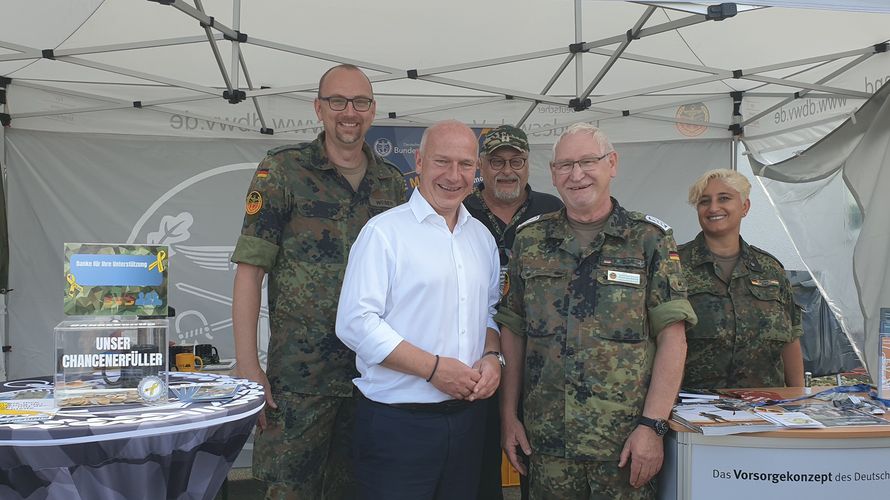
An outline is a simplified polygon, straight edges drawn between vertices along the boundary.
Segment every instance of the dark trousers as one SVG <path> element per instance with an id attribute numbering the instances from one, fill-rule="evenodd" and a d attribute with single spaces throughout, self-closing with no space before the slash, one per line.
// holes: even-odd
<path id="1" fill-rule="evenodd" d="M 500 431 L 499 392 L 495 392 L 493 396 L 479 403 L 488 407 L 485 422 L 485 427 L 482 445 L 481 471 L 478 491 L 477 500 L 503 500 L 501 469 L 502 459 L 502 450 L 500 440 Z"/>
<path id="2" fill-rule="evenodd" d="M 363 397 L 358 397 L 353 438 L 353 453 L 355 477 L 359 500 L 431 500 L 474 499 L 478 486 L 483 429 L 486 410 L 485 405 L 476 403 L 454 412 L 439 412 L 400 408 L 373 402 Z"/>

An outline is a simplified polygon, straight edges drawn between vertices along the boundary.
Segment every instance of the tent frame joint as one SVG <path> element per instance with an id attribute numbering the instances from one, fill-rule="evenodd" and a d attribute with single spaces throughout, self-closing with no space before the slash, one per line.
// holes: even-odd
<path id="1" fill-rule="evenodd" d="M 265 128 L 265 127 L 260 129 L 260 134 L 267 135 L 274 135 L 274 129 L 270 128 Z"/>
<path id="2" fill-rule="evenodd" d="M 569 101 L 568 106 L 572 109 L 577 112 L 586 110 L 591 107 L 591 100 L 588 98 L 582 100 L 579 98 L 574 98 Z"/>
<path id="3" fill-rule="evenodd" d="M 11 118 L 10 114 L 4 113 L 0 113 L 0 126 L 7 127 L 9 126 L 11 122 Z"/>
<path id="4" fill-rule="evenodd" d="M 231 104 L 237 104 L 243 101 L 247 98 L 246 92 L 242 90 L 237 89 L 233 89 L 231 92 L 227 90 L 222 92 L 222 97 L 226 100 Z"/>
<path id="5" fill-rule="evenodd" d="M 709 5 L 707 8 L 707 12 L 705 15 L 705 19 L 715 21 L 722 21 L 728 18 L 733 17 L 737 14 L 738 9 L 736 3 L 724 3 L 713 5 Z"/>
<path id="6" fill-rule="evenodd" d="M 882 53 L 887 52 L 888 48 L 889 45 L 890 47 L 890 43 L 884 42 L 886 43 L 882 43 L 874 45 L 874 49 L 875 53 Z"/>
<path id="7" fill-rule="evenodd" d="M 225 33 L 223 35 L 226 40 L 235 41 L 242 43 L 246 43 L 248 40 L 248 35 L 237 30 L 233 32 L 236 34 L 234 37 L 229 35 Z"/>
<path id="8" fill-rule="evenodd" d="M 55 60 L 54 50 L 52 49 L 43 49 L 41 52 L 43 58 L 53 60 Z"/>
<path id="9" fill-rule="evenodd" d="M 209 16 L 209 21 L 207 22 L 199 21 L 199 25 L 203 28 L 213 28 L 215 25 L 215 19 L 213 16 Z"/>

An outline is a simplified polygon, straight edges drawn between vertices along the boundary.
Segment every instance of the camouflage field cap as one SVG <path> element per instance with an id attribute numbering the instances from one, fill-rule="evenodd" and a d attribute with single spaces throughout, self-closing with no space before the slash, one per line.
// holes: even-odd
<path id="1" fill-rule="evenodd" d="M 482 144 L 482 154 L 486 155 L 490 154 L 498 148 L 504 146 L 508 146 L 525 153 L 529 151 L 529 146 L 527 136 L 521 129 L 510 125 L 503 125 L 490 131 L 484 136 Z"/>

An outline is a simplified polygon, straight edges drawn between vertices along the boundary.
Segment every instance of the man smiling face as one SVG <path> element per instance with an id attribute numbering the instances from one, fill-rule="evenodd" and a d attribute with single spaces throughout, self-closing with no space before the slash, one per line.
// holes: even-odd
<path id="1" fill-rule="evenodd" d="M 456 215 L 464 198 L 469 194 L 473 187 L 477 162 L 478 143 L 474 133 L 467 126 L 455 121 L 445 121 L 434 125 L 427 130 L 416 157 L 416 170 L 420 179 L 418 188 L 425 199 L 439 215 L 443 216 L 451 225 L 456 219 Z"/>
<path id="2" fill-rule="evenodd" d="M 345 148 L 360 146 L 372 123 L 376 110 L 376 103 L 372 101 L 370 109 L 363 111 L 356 111 L 353 103 L 347 103 L 345 109 L 338 111 L 332 110 L 330 104 L 317 97 L 314 103 L 314 107 L 319 120 L 323 122 L 326 142 Z M 319 98 L 341 97 L 349 99 L 362 98 L 373 99 L 373 94 L 371 85 L 367 78 L 361 71 L 348 68 L 335 68 L 326 75 L 319 90 Z"/>

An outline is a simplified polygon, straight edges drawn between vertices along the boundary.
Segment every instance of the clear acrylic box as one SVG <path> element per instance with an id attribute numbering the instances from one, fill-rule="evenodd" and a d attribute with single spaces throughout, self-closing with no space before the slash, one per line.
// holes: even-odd
<path id="1" fill-rule="evenodd" d="M 83 318 L 85 319 L 64 321 L 55 327 L 56 368 L 54 393 L 56 405 L 62 407 L 138 403 L 159 404 L 167 402 L 167 343 L 168 319 L 154 319 L 148 320 Z"/>

